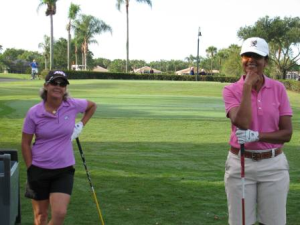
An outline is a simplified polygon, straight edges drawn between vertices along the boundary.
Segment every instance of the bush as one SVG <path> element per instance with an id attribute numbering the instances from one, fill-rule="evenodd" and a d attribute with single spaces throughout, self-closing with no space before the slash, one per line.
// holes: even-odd
<path id="1" fill-rule="evenodd" d="M 41 71 L 40 74 L 42 75 L 40 75 L 42 79 L 46 79 L 45 78 L 49 72 L 49 70 L 47 69 L 45 69 Z"/>
<path id="2" fill-rule="evenodd" d="M 68 75 L 68 79 L 109 79 L 132 80 L 161 80 L 184 81 L 196 81 L 195 75 L 185 75 L 163 74 L 146 74 L 124 73 L 98 72 L 90 71 L 75 71 L 71 70 L 69 71 L 63 71 Z M 230 77 L 219 75 L 198 75 L 198 81 L 211 81 L 225 83 L 233 83 L 238 81 L 241 77 Z M 291 91 L 300 92 L 300 82 L 295 80 L 278 80 L 285 85 L 286 89 Z M 41 77 L 44 79 L 50 70 L 43 70 L 41 73 Z"/>
<path id="3" fill-rule="evenodd" d="M 160 74 L 145 74 L 123 73 L 116 73 L 104 72 L 82 71 L 64 71 L 68 76 L 69 79 L 107 79 L 140 80 L 161 80 L 184 81 L 195 81 L 196 79 L 195 75 L 182 75 Z M 198 75 L 198 81 L 204 81 L 227 82 L 235 82 L 240 78 L 238 77 L 234 77 L 214 76 L 210 75 L 202 76 Z"/>
<path id="4" fill-rule="evenodd" d="M 300 92 L 300 82 L 295 80 L 278 80 L 281 81 L 283 83 L 287 90 L 295 91 L 296 92 Z"/>

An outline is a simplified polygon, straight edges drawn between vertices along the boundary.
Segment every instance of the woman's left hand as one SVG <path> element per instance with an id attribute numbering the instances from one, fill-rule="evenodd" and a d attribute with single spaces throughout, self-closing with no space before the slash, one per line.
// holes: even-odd
<path id="1" fill-rule="evenodd" d="M 82 131 L 83 127 L 83 123 L 81 121 L 77 123 L 76 123 L 74 128 L 73 133 L 71 137 L 71 141 L 72 141 L 78 137 Z"/>

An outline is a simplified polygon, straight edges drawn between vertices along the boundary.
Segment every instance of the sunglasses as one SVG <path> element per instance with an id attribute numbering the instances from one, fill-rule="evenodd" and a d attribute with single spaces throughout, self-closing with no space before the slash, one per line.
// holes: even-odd
<path id="1" fill-rule="evenodd" d="M 58 82 L 53 80 L 49 82 L 50 85 L 55 86 L 66 87 L 68 84 L 65 82 Z"/>
<path id="2" fill-rule="evenodd" d="M 242 55 L 242 58 L 245 59 L 250 59 L 251 58 L 257 60 L 263 59 L 264 57 L 260 55 L 253 53 L 246 53 Z"/>

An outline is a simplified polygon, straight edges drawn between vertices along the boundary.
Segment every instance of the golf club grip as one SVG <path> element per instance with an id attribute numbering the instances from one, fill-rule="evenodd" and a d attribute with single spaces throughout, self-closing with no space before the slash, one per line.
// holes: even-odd
<path id="1" fill-rule="evenodd" d="M 245 149 L 244 144 L 242 144 L 240 145 L 241 155 L 244 155 Z"/>
<path id="2" fill-rule="evenodd" d="M 77 144 L 81 155 L 83 155 L 83 153 L 80 142 L 78 137 L 77 136 L 76 141 Z"/>
<path id="3" fill-rule="evenodd" d="M 241 144 L 240 147 L 240 152 L 241 168 L 241 177 L 244 178 L 245 174 L 245 151 L 244 144 Z"/>

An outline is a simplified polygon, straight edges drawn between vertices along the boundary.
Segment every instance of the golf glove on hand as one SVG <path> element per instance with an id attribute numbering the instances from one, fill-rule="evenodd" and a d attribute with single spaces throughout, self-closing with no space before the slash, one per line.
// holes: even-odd
<path id="1" fill-rule="evenodd" d="M 74 128 L 73 133 L 71 137 L 71 141 L 72 141 L 77 138 L 82 131 L 83 127 L 83 123 L 81 121 L 77 123 L 76 123 Z"/>
<path id="2" fill-rule="evenodd" d="M 238 141 L 239 144 L 242 144 L 250 142 L 254 142 L 259 140 L 259 132 L 250 130 L 249 129 L 247 130 L 242 130 L 238 128 L 237 127 L 236 134 Z"/>

